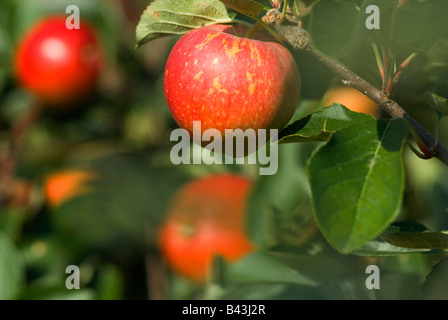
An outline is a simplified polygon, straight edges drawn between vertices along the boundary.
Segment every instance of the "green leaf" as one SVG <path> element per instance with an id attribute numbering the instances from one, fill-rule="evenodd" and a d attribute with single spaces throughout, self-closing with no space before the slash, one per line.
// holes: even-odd
<path id="1" fill-rule="evenodd" d="M 300 287 L 296 285 L 290 284 L 255 283 L 236 284 L 228 289 L 218 298 L 222 300 L 296 300 L 321 300 L 326 298 L 319 292 L 318 287 Z"/>
<path id="2" fill-rule="evenodd" d="M 239 282 L 272 283 L 295 284 L 299 285 L 315 286 L 318 284 L 315 281 L 300 273 L 300 271 L 294 268 L 289 264 L 285 263 L 270 253 L 261 251 L 249 254 L 234 264 L 229 265 L 227 271 L 227 275 L 231 280 Z"/>
<path id="3" fill-rule="evenodd" d="M 395 246 L 407 248 L 422 249 L 448 249 L 448 235 L 444 233 L 436 232 L 414 232 L 395 232 L 385 233 L 381 235 L 381 238 Z"/>
<path id="4" fill-rule="evenodd" d="M 24 277 L 24 263 L 22 257 L 9 238 L 4 233 L 0 233 L 0 300 L 12 299 L 16 297 L 20 290 Z"/>
<path id="5" fill-rule="evenodd" d="M 105 264 L 98 269 L 97 290 L 97 300 L 118 300 L 122 299 L 122 294 L 123 290 L 124 282 L 123 276 L 119 268 L 112 264 Z"/>
<path id="6" fill-rule="evenodd" d="M 375 42 L 385 46 L 397 53 L 404 53 L 407 55 L 414 52 L 426 52 L 432 45 L 438 41 L 440 37 L 448 27 L 448 20 L 443 17 L 448 9 L 448 2 L 444 0 L 418 1 L 408 1 L 398 10 L 394 10 L 395 1 L 385 0 L 366 0 L 360 11 L 365 12 L 365 8 L 370 5 L 377 5 L 381 13 L 379 30 L 369 30 L 362 28 L 367 35 L 375 37 Z M 395 24 L 392 29 L 392 16 L 395 11 Z M 367 14 L 363 16 L 367 18 Z"/>
<path id="7" fill-rule="evenodd" d="M 430 231 L 426 226 L 418 222 L 414 221 L 396 221 L 398 222 L 393 222 L 384 232 L 384 233 L 403 232 L 421 232 Z"/>
<path id="8" fill-rule="evenodd" d="M 327 144 L 318 149 L 310 158 L 307 165 L 308 175 L 311 188 L 315 218 L 323 234 L 332 245 L 343 253 L 347 253 L 361 247 L 365 243 L 379 235 L 396 216 L 399 212 L 403 195 L 404 185 L 404 166 L 402 157 L 404 141 L 409 131 L 407 121 L 400 119 L 391 120 L 369 121 L 349 127 L 335 133 Z"/>
<path id="9" fill-rule="evenodd" d="M 247 213 L 246 227 L 249 237 L 256 243 L 259 248 L 270 248 L 280 243 L 293 245 L 297 245 L 302 235 L 313 220 L 311 209 L 307 210 L 297 210 L 301 204 L 308 204 L 308 188 L 306 173 L 304 169 L 305 158 L 307 155 L 300 156 L 305 145 L 290 144 L 279 146 L 278 162 L 278 171 L 273 175 L 266 175 L 260 176 L 250 196 L 249 207 Z"/>
<path id="10" fill-rule="evenodd" d="M 336 260 L 322 256 L 314 256 L 307 254 L 302 254 L 272 251 L 270 254 L 290 267 L 318 283 L 324 283 L 340 275 L 346 268 Z"/>
<path id="11" fill-rule="evenodd" d="M 264 8 L 263 4 L 253 0 L 219 0 L 234 10 L 251 17 L 257 17 L 264 9 Z"/>
<path id="12" fill-rule="evenodd" d="M 431 92 L 427 92 L 426 94 L 425 92 L 424 98 L 435 110 L 439 112 L 445 116 L 448 115 L 448 99 Z"/>
<path id="13" fill-rule="evenodd" d="M 21 208 L 6 208 L 2 211 L 0 211 L 0 232 L 3 232 L 11 238 L 9 239 L 19 239 L 22 228 L 28 217 L 26 211 Z"/>
<path id="14" fill-rule="evenodd" d="M 314 142 L 327 141 L 333 133 L 356 123 L 361 123 L 367 121 L 372 121 L 375 117 L 362 113 L 354 112 L 339 104 L 334 104 L 296 121 L 284 129 L 280 132 L 278 141 L 279 143 L 302 142 Z"/>
<path id="15" fill-rule="evenodd" d="M 432 271 L 428 274 L 424 283 L 422 287 L 422 298 L 426 300 L 448 300 L 448 285 L 447 287 L 448 279 L 448 258 L 441 259 L 434 267 Z"/>
<path id="16" fill-rule="evenodd" d="M 357 11 L 355 3 L 352 1 L 327 0 L 317 2 L 313 7 L 309 29 L 311 35 L 318 49 L 323 52 L 332 56 L 339 57 L 345 54 L 353 42 L 358 31 L 361 20 L 365 21 L 359 11 Z"/>
<path id="17" fill-rule="evenodd" d="M 136 29 L 136 39 L 138 47 L 151 40 L 161 37 L 171 35 L 181 35 L 193 29 L 208 25 L 220 23 L 227 23 L 232 21 L 224 5 L 218 0 L 186 0 L 182 1 L 172 0 L 156 0 L 149 5 L 142 15 L 139 23 Z"/>
<path id="18" fill-rule="evenodd" d="M 361 256 L 392 256 L 397 255 L 418 253 L 429 252 L 432 250 L 428 249 L 420 249 L 406 248 L 395 246 L 380 239 L 376 239 L 370 241 L 366 243 L 361 247 L 351 252 L 353 254 Z"/>
<path id="19" fill-rule="evenodd" d="M 64 287 L 59 285 L 55 285 L 43 284 L 40 283 L 34 284 L 29 285 L 20 297 L 20 300 L 92 300 L 96 299 L 95 292 L 92 288 L 82 288 L 78 290 L 69 290 Z M 60 283 L 64 284 L 64 280 Z"/>

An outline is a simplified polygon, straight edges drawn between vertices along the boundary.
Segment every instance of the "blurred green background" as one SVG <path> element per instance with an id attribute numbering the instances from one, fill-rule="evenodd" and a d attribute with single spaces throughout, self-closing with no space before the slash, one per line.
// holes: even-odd
<path id="1" fill-rule="evenodd" d="M 33 97 L 18 86 L 14 78 L 11 62 L 21 37 L 38 19 L 55 13 L 64 14 L 66 6 L 74 4 L 80 8 L 81 16 L 97 30 L 105 53 L 105 61 L 95 93 L 76 110 L 68 111 L 46 109 L 30 130 L 20 150 L 14 178 L 25 183 L 23 202 L 0 205 L 0 299 L 176 299 L 191 298 L 258 299 L 374 299 L 420 298 L 423 280 L 444 252 L 373 258 L 356 255 L 342 255 L 335 251 L 320 234 L 313 222 L 305 164 L 317 144 L 293 144 L 279 146 L 279 170 L 276 175 L 259 177 L 257 165 L 172 165 L 169 156 L 171 147 L 170 132 L 177 127 L 170 114 L 163 96 L 163 72 L 167 56 L 177 37 L 159 38 L 135 50 L 135 28 L 149 0 L 59 0 L 1 0 L 0 5 L 0 149 L 6 149 L 10 127 L 32 105 Z M 232 272 L 226 273 L 227 265 L 217 260 L 217 277 L 203 288 L 169 271 L 158 251 L 156 236 L 170 198 L 184 183 L 198 177 L 219 172 L 233 172 L 252 178 L 256 184 L 251 200 L 248 228 L 256 241 L 263 243 L 267 234 L 260 234 L 255 212 L 276 211 L 275 232 L 258 253 L 243 262 Z M 367 80 L 378 86 L 380 79 L 372 49 L 365 37 L 356 14 L 340 5 L 341 1 L 320 1 L 313 18 L 305 16 L 305 25 L 311 25 L 317 44 L 324 51 L 336 55 Z M 448 170 L 438 159 L 420 160 L 407 149 L 405 153 L 407 172 L 407 187 L 400 220 L 418 221 L 433 231 L 448 230 Z M 422 98 L 426 90 L 433 90 L 448 80 L 448 31 L 445 27 L 437 36 L 439 40 L 426 45 L 403 74 L 393 96 L 413 116 L 433 133 L 437 116 Z M 53 208 L 46 203 L 43 189 L 46 175 L 62 169 L 93 170 L 99 178 L 89 183 L 90 191 Z M 302 76 L 302 100 L 295 119 L 317 108 L 324 93 L 339 82 L 326 68 L 303 53 L 294 53 Z M 374 292 L 365 289 L 365 266 L 377 263 L 382 269 L 382 290 Z M 76 264 L 81 270 L 81 290 L 65 289 L 65 267 Z M 441 120 L 440 140 L 448 144 L 446 122 Z M 303 272 L 303 278 L 286 276 L 292 271 Z M 334 28 L 331 12 L 341 13 Z M 339 41 L 327 41 L 323 30 L 331 30 L 326 36 Z M 275 259 L 267 253 L 276 251 Z"/>

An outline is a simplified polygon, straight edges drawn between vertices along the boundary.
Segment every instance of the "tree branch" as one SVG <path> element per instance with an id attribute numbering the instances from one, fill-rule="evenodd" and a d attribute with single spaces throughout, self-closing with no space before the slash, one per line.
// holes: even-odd
<path id="1" fill-rule="evenodd" d="M 353 72 L 337 59 L 328 56 L 322 53 L 313 45 L 311 37 L 305 29 L 299 28 L 297 24 L 290 21 L 290 19 L 286 19 L 281 22 L 278 16 L 282 13 L 275 9 L 271 9 L 262 20 L 278 33 L 291 45 L 294 50 L 301 50 L 307 52 L 313 56 L 342 78 L 343 83 L 356 89 L 374 101 L 384 109 L 388 114 L 394 118 L 402 118 L 408 121 L 420 137 L 423 142 L 429 150 L 433 150 L 434 154 L 433 156 L 441 160 L 444 164 L 448 165 L 448 149 L 440 143 L 436 144 L 436 139 L 417 121 L 413 118 L 397 103 L 389 98 L 379 90 Z"/>
<path id="2" fill-rule="evenodd" d="M 41 105 L 36 102 L 30 106 L 12 126 L 9 133 L 9 137 L 5 151 L 0 160 L 0 207 L 9 201 L 9 197 L 11 193 L 11 186 L 13 182 L 13 177 L 17 159 L 17 155 L 27 135 L 41 112 Z"/>

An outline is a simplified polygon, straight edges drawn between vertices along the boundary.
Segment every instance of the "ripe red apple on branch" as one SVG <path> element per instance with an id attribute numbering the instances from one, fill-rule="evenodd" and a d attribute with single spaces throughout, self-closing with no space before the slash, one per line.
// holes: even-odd
<path id="1" fill-rule="evenodd" d="M 249 28 L 239 25 L 213 25 L 192 30 L 184 35 L 174 46 L 168 58 L 165 71 L 164 83 L 165 97 L 171 113 L 180 127 L 193 134 L 193 121 L 200 121 L 202 133 L 210 128 L 220 131 L 223 143 L 226 129 L 240 130 L 254 129 L 257 133 L 259 129 L 282 129 L 292 117 L 300 99 L 300 74 L 297 66 L 289 50 L 266 35 L 258 33 L 253 39 L 245 38 Z M 203 140 L 203 146 L 208 146 Z"/>

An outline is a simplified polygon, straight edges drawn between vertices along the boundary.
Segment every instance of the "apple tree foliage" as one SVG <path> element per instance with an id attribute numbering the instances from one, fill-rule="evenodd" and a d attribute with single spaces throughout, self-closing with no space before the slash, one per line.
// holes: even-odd
<path id="1" fill-rule="evenodd" d="M 273 175 L 258 176 L 259 166 L 250 164 L 206 165 L 174 165 L 170 160 L 170 133 L 178 127 L 169 113 L 163 94 L 164 68 L 170 49 L 182 35 L 190 30 L 212 24 L 242 23 L 250 27 L 261 22 L 274 3 L 288 3 L 291 11 L 301 18 L 302 26 L 310 35 L 316 50 L 342 63 L 377 89 L 382 91 L 385 80 L 398 72 L 401 77 L 392 84 L 390 96 L 442 144 L 448 144 L 448 134 L 445 117 L 448 113 L 448 6 L 447 0 L 304 0 L 296 1 L 242 0 L 115 0 L 111 1 L 79 0 L 0 0 L 0 168 L 11 129 L 33 103 L 33 98 L 15 83 L 12 70 L 15 49 L 24 33 L 37 19 L 50 14 L 64 14 L 67 6 L 78 5 L 81 14 L 98 32 L 105 54 L 105 66 L 95 92 L 79 109 L 63 113 L 45 109 L 17 148 L 14 176 L 30 183 L 32 187 L 20 187 L 10 203 L 0 193 L 0 299 L 307 299 L 447 299 L 448 197 L 448 167 L 438 158 L 420 159 L 412 150 L 428 158 L 432 150 L 420 150 L 408 120 L 389 116 L 384 110 L 379 120 L 367 114 L 353 112 L 341 104 L 321 105 L 326 89 L 343 83 L 324 62 L 301 50 L 295 50 L 271 27 L 270 31 L 291 50 L 301 73 L 301 100 L 291 121 L 280 131 L 278 139 L 278 171 Z M 168 270 L 158 252 L 157 232 L 171 197 L 179 187 L 192 179 L 208 174 L 231 172 L 253 178 L 254 184 L 246 212 L 246 232 L 258 249 L 233 264 L 216 257 L 212 275 L 205 286 L 198 286 Z M 87 185 L 87 191 L 54 208 L 45 203 L 42 186 L 45 175 L 59 168 L 86 168 L 97 173 L 98 178 Z M 80 290 L 68 290 L 65 285 L 68 265 L 78 265 L 81 275 Z M 367 289 L 365 268 L 376 264 L 380 271 L 380 289 Z M 366 29 L 366 21 L 372 14 L 365 11 L 372 4 L 379 9 L 379 29 Z"/>

